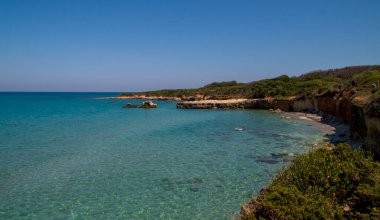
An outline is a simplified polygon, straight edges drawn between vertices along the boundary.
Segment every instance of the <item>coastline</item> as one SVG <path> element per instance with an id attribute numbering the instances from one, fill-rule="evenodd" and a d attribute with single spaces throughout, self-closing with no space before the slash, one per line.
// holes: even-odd
<path id="1" fill-rule="evenodd" d="M 155 96 L 150 96 L 138 95 L 135 95 L 131 96 L 124 96 L 106 97 L 98 97 L 94 99 L 103 100 L 129 100 L 133 99 L 144 100 L 153 100 L 170 101 L 182 101 L 182 99 L 177 97 L 173 97 Z"/>
<path id="2" fill-rule="evenodd" d="M 291 111 L 283 111 L 279 109 L 273 110 L 267 107 L 271 106 L 264 106 L 268 108 L 261 108 L 262 106 L 255 106 L 253 109 L 252 103 L 256 104 L 264 100 L 269 103 L 273 101 L 273 99 L 249 99 L 239 98 L 219 100 L 205 100 L 187 101 L 177 97 L 155 96 L 134 95 L 134 96 L 101 97 L 95 99 L 104 100 L 132 100 L 130 99 L 147 100 L 174 101 L 177 102 L 177 108 L 192 109 L 242 109 L 263 110 L 278 114 L 284 119 L 301 120 L 306 121 L 316 128 L 326 138 L 325 141 L 334 144 L 345 142 L 354 147 L 358 147 L 362 145 L 363 141 L 359 139 L 354 141 L 351 136 L 350 124 L 346 123 L 342 120 L 329 114 L 325 114 L 321 111 L 310 113 L 311 112 Z"/>

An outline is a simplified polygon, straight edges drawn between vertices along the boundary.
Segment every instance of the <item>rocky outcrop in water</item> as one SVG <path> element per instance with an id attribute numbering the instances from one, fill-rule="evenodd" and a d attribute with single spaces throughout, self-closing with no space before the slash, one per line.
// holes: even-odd
<path id="1" fill-rule="evenodd" d="M 134 105 L 130 104 L 132 103 L 126 103 L 128 104 L 122 107 L 125 108 L 157 108 L 157 104 L 156 104 L 151 101 L 147 101 L 143 102 L 140 106 Z"/>
<path id="2" fill-rule="evenodd" d="M 157 108 L 157 104 L 156 104 L 151 101 L 145 101 L 145 103 L 144 101 L 140 107 L 141 108 Z"/>

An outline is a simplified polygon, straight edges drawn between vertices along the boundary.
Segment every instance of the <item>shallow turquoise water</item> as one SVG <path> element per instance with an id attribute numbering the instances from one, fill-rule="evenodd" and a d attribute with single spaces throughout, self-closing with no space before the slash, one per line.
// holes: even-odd
<path id="1" fill-rule="evenodd" d="M 239 212 L 240 204 L 245 203 L 264 186 L 286 162 L 283 158 L 273 158 L 270 153 L 301 153 L 310 149 L 305 145 L 320 141 L 323 137 L 317 130 L 305 122 L 283 119 L 278 115 L 263 111 L 233 110 L 180 110 L 175 108 L 175 103 L 158 101 L 159 109 L 124 109 L 120 107 L 127 102 L 116 100 L 95 100 L 94 97 L 110 96 L 115 94 L 87 93 L 0 93 L 0 219 L 232 219 L 235 214 Z M 247 127 L 243 132 L 235 131 L 234 127 Z M 134 100 L 133 103 L 139 104 L 142 100 Z"/>

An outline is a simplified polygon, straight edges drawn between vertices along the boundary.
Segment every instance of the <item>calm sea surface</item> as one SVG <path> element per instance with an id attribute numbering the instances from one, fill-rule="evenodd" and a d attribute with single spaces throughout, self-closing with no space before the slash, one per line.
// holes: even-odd
<path id="1" fill-rule="evenodd" d="M 155 109 L 126 109 L 120 108 L 128 101 L 112 100 L 97 100 L 93 98 L 116 95 L 111 93 L 0 93 L 0 219 L 231 219 L 239 212 L 240 204 L 245 203 L 264 186 L 286 162 L 287 158 L 282 158 L 274 154 L 285 153 L 302 153 L 310 149 L 306 145 L 322 140 L 322 135 L 313 127 L 302 121 L 283 119 L 278 115 L 263 111 L 243 110 L 178 110 L 173 102 L 157 102 L 159 107 Z M 237 132 L 234 127 L 243 127 L 247 130 Z M 131 100 L 132 103 L 139 104 L 142 100 Z"/>

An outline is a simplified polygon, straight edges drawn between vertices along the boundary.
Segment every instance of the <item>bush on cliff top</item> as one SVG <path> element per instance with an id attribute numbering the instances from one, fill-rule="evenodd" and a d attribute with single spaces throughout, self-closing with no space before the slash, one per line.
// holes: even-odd
<path id="1" fill-rule="evenodd" d="M 374 162 L 371 157 L 357 150 L 353 150 L 347 144 L 341 144 L 334 150 L 320 149 L 295 158 L 288 168 L 279 173 L 270 186 L 260 195 L 252 200 L 256 211 L 248 216 L 242 216 L 242 219 L 380 219 L 380 166 L 378 162 Z"/>

